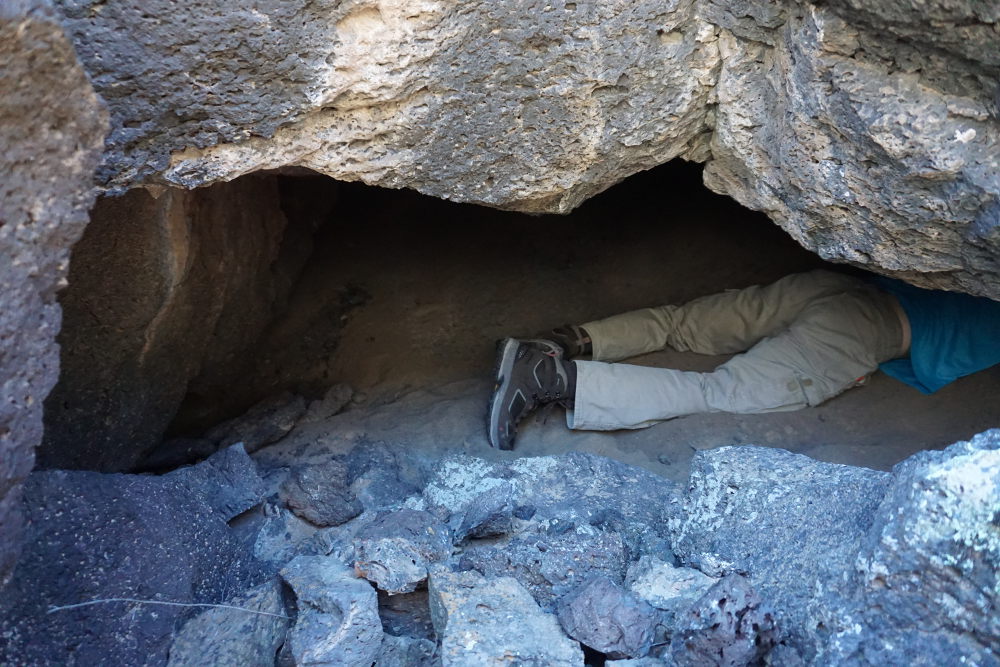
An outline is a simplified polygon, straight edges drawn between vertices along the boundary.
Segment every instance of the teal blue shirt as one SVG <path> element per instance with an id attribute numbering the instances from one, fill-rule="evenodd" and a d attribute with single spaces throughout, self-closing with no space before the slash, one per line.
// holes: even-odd
<path id="1" fill-rule="evenodd" d="M 910 322 L 912 339 L 910 352 L 907 357 L 891 360 L 880 365 L 884 372 L 926 393 L 932 393 L 956 379 L 1000 363 L 1000 301 L 958 293 L 917 288 L 899 280 L 879 277 L 870 281 L 877 287 L 892 294 L 898 299 Z"/>

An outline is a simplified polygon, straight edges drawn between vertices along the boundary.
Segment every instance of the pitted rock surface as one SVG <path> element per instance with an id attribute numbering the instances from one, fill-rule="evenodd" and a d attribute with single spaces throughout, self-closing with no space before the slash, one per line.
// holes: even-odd
<path id="1" fill-rule="evenodd" d="M 995 148 L 1000 128 L 998 13 L 993 5 L 972 0 L 942 3 L 838 0 L 834 2 L 686 0 L 664 4 L 646 0 L 631 3 L 431 0 L 416 6 L 403 0 L 329 5 L 304 1 L 258 4 L 252 12 L 210 0 L 177 7 L 166 0 L 101 3 L 58 0 L 82 61 L 115 120 L 100 180 L 113 192 L 151 181 L 193 188 L 269 168 L 306 167 L 336 178 L 413 189 L 442 198 L 531 212 L 564 212 L 625 177 L 677 157 L 706 163 L 707 185 L 769 215 L 802 244 L 824 256 L 930 285 L 1000 297 L 1000 169 Z"/>
<path id="2" fill-rule="evenodd" d="M 229 510 L 221 513 L 211 506 L 201 483 L 190 474 L 161 476 L 108 474 L 78 471 L 40 471 L 32 474 L 27 481 L 24 508 L 29 521 L 24 552 L 10 583 L 0 593 L 0 664 L 163 664 L 182 618 L 191 611 L 183 603 L 226 603 L 260 581 L 264 574 L 227 524 Z M 114 598 L 181 603 L 168 606 L 129 601 L 114 601 L 50 612 L 50 608 Z"/>
<path id="3" fill-rule="evenodd" d="M 0 314 L 0 526 L 0 588 L 9 578 L 20 547 L 22 524 L 20 505 L 22 483 L 35 463 L 34 450 L 43 438 L 42 405 L 59 374 L 59 351 L 54 340 L 62 322 L 55 292 L 65 285 L 70 249 L 84 231 L 88 211 L 94 199 L 93 176 L 108 128 L 107 114 L 76 58 L 72 44 L 63 31 L 58 14 L 46 0 L 5 0 L 0 7 L 0 162 Z"/>
<path id="4" fill-rule="evenodd" d="M 486 578 L 474 572 L 456 573 L 440 569 L 433 572 L 429 580 L 431 611 L 435 628 L 441 637 L 441 662 L 445 667 L 519 664 L 575 667 L 583 663 L 583 653 L 578 644 L 564 635 L 555 617 L 542 611 L 529 594 L 516 580 L 508 577 Z"/>
<path id="5" fill-rule="evenodd" d="M 329 556 L 298 556 L 281 571 L 281 576 L 295 592 L 299 612 L 289 636 L 290 652 L 296 664 L 323 665 L 350 667 L 370 667 L 381 651 L 383 636 L 375 589 L 337 559 Z"/>
<path id="6" fill-rule="evenodd" d="M 660 620 L 658 610 L 606 577 L 597 576 L 582 584 L 559 601 L 557 616 L 562 627 L 570 637 L 612 659 L 642 657 L 648 653 L 654 640 L 657 626 Z"/>
<path id="7" fill-rule="evenodd" d="M 674 547 L 682 562 L 713 576 L 737 572 L 746 574 L 754 588 L 772 605 L 779 624 L 803 644 L 822 643 L 822 628 L 838 627 L 837 610 L 856 590 L 850 573 L 861 543 L 892 480 L 890 474 L 851 466 L 824 463 L 779 449 L 745 446 L 720 448 L 699 453 L 694 457 L 684 511 L 676 523 Z"/>
<path id="8" fill-rule="evenodd" d="M 1000 534 L 996 531 L 1000 501 L 1000 430 L 991 430 L 942 450 L 921 452 L 893 468 L 893 482 L 878 510 L 856 561 L 864 610 L 854 618 L 870 630 L 860 635 L 847 632 L 834 638 L 828 660 L 878 662 L 901 661 L 922 665 L 959 663 L 992 664 L 1000 661 L 1000 623 L 996 610 L 1000 604 Z"/>
<path id="9" fill-rule="evenodd" d="M 714 585 L 693 605 L 680 618 L 670 646 L 670 657 L 678 667 L 741 667 L 760 663 L 776 643 L 780 635 L 772 612 L 743 576 L 729 575 Z"/>
<path id="10" fill-rule="evenodd" d="M 364 508 L 350 489 L 348 467 L 343 461 L 334 460 L 324 463 L 300 466 L 293 469 L 280 490 L 280 496 L 294 514 L 317 526 L 323 527 L 340 525 L 361 514 Z"/>
<path id="11" fill-rule="evenodd" d="M 596 576 L 605 576 L 619 585 L 624 579 L 627 559 L 627 551 L 620 535 L 597 530 L 590 526 L 571 527 L 557 534 L 525 533 L 494 545 L 468 545 L 458 561 L 461 570 L 474 570 L 489 577 L 509 576 L 514 578 L 529 591 L 540 606 L 547 611 L 553 610 L 559 598 L 590 578 Z"/>
<path id="12" fill-rule="evenodd" d="M 444 561 L 451 555 L 452 547 L 451 534 L 447 527 L 430 513 L 408 509 L 401 509 L 383 514 L 360 531 L 354 539 L 355 569 L 380 589 L 391 594 L 413 592 L 420 583 L 426 580 L 429 568 Z"/>

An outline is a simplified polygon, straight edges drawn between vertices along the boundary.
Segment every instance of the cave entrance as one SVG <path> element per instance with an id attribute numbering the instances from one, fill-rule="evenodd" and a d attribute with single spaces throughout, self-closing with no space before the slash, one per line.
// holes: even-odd
<path id="1" fill-rule="evenodd" d="M 74 253 L 63 334 L 64 376 L 47 405 L 48 436 L 38 459 L 43 467 L 132 468 L 143 458 L 127 448 L 141 441 L 148 453 L 151 434 L 128 429 L 155 423 L 154 436 L 196 442 L 217 422 L 237 416 L 258 401 L 280 395 L 303 406 L 319 401 L 331 386 L 350 387 L 345 408 L 330 418 L 300 420 L 302 410 L 281 418 L 299 425 L 257 456 L 288 464 L 304 451 L 336 453 L 368 440 L 434 455 L 458 451 L 480 456 L 532 456 L 578 450 L 609 456 L 683 481 L 693 451 L 729 444 L 756 444 L 790 449 L 822 460 L 885 469 L 919 449 L 941 447 L 990 427 L 1000 384 L 998 368 L 968 377 L 928 397 L 877 372 L 863 389 L 850 391 L 819 407 L 791 413 L 688 416 L 639 431 L 572 432 L 555 412 L 525 421 L 514 454 L 494 452 L 486 444 L 483 422 L 496 340 L 505 336 L 530 336 L 564 323 L 582 322 L 645 306 L 684 301 L 721 290 L 774 281 L 784 275 L 825 265 L 766 218 L 704 188 L 698 165 L 677 161 L 635 176 L 591 200 L 568 216 L 532 216 L 446 202 L 414 193 L 341 183 L 314 175 L 254 175 L 208 189 L 179 213 L 141 192 L 127 202 L 100 203 L 87 236 Z M 178 214 L 216 229 L 216 244 L 240 243 L 240 257 L 203 240 L 201 249 L 186 249 L 185 266 L 221 262 L 242 278 L 211 299 L 194 294 L 166 314 L 160 301 L 140 317 L 142 272 L 174 271 L 142 243 L 112 243 L 126 224 L 145 224 L 163 245 L 181 243 L 165 229 Z M 184 325 L 163 333 L 164 320 L 183 312 L 192 324 L 202 320 L 199 302 L 216 314 L 212 331 L 194 361 Z M 707 371 L 725 359 L 666 351 L 633 362 Z M 156 394 L 156 366 L 147 361 L 151 345 L 167 349 L 160 359 L 178 388 L 165 398 Z M 81 429 L 91 434 L 112 424 L 101 455 L 80 454 Z M 128 286 L 140 287 L 120 308 L 94 312 Z M 137 339 L 130 348 L 107 342 L 118 331 Z M 218 230 L 236 220 L 242 232 L 232 239 Z M 200 275 L 207 289 L 224 279 L 207 270 Z M 246 240 L 254 235 L 271 239 L 272 250 Z M 139 393 L 146 396 L 141 410 L 125 409 Z M 140 322 L 94 322 L 126 314 Z M 268 226 L 268 215 L 285 217 L 284 228 Z M 114 354 L 93 354 L 102 340 Z M 130 355 L 143 357 L 142 364 L 122 361 Z M 250 256 L 258 273 L 239 262 Z M 206 356 L 213 340 L 223 347 Z M 98 391 L 101 405 L 87 405 Z M 176 249 L 165 256 L 178 265 Z M 190 377 L 174 377 L 181 366 Z M 230 189 L 213 200 L 216 188 Z"/>

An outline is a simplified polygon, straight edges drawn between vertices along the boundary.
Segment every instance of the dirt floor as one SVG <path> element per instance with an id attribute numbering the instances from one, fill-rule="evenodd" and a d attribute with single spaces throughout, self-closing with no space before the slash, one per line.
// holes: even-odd
<path id="1" fill-rule="evenodd" d="M 272 345 L 297 359 L 286 375 L 310 378 L 313 383 L 348 382 L 357 392 L 349 410 L 326 422 L 299 427 L 284 442 L 259 454 L 277 460 L 347 449 L 362 440 L 382 441 L 396 448 L 433 455 L 449 451 L 504 458 L 582 450 L 619 459 L 683 481 L 694 451 L 731 444 L 753 444 L 784 448 L 827 461 L 885 469 L 918 450 L 941 447 L 1000 424 L 1000 367 L 963 379 L 929 397 L 877 372 L 866 386 L 854 389 L 816 409 L 763 415 L 705 415 L 682 417 L 641 431 L 573 432 L 566 428 L 561 409 L 523 423 L 514 452 L 491 451 L 485 438 L 484 423 L 496 339 L 509 335 L 529 336 L 566 322 L 581 322 L 644 306 L 682 302 L 704 294 L 774 280 L 786 274 L 824 265 L 764 217 L 702 187 L 698 165 L 675 163 L 636 176 L 592 200 L 571 215 L 534 217 L 439 201 L 412 193 L 341 185 L 336 218 L 319 231 L 316 250 L 294 296 L 287 317 L 272 333 Z M 708 371 L 726 358 L 663 352 L 633 362 Z M 324 332 L 338 330 L 335 347 Z"/>

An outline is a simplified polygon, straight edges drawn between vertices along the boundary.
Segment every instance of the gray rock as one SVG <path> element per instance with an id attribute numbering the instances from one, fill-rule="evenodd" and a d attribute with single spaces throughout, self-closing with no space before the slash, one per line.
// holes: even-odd
<path id="1" fill-rule="evenodd" d="M 642 557 L 638 562 L 629 566 L 626 579 L 626 588 L 661 612 L 654 642 L 660 644 L 669 641 L 680 615 L 692 606 L 718 579 L 708 576 L 693 568 L 676 567 L 648 555 Z"/>
<path id="2" fill-rule="evenodd" d="M 676 515 L 680 504 L 681 492 L 676 484 L 648 471 L 592 454 L 574 452 L 564 455 L 517 459 L 508 464 L 490 462 L 466 456 L 449 457 L 440 462 L 424 490 L 423 497 L 427 509 L 447 521 L 461 535 L 463 525 L 470 528 L 497 521 L 502 528 L 506 525 L 507 506 L 512 506 L 511 514 L 531 507 L 530 515 L 534 521 L 556 518 L 578 524 L 595 524 L 623 534 L 627 525 L 630 546 L 637 550 L 641 543 L 667 537 L 669 519 Z"/>
<path id="3" fill-rule="evenodd" d="M 355 568 L 363 576 L 377 585 L 379 589 L 391 594 L 412 592 L 421 583 L 426 580 L 429 568 L 445 560 L 451 555 L 452 547 L 450 530 L 430 513 L 408 509 L 401 509 L 380 515 L 377 519 L 359 531 L 354 540 Z"/>
<path id="4" fill-rule="evenodd" d="M 306 553 L 317 531 L 315 526 L 301 519 L 283 507 L 269 506 L 265 514 L 265 518 L 257 534 L 252 548 L 254 557 L 273 566 L 282 566 L 298 555 L 317 555 L 317 553 Z"/>
<path id="5" fill-rule="evenodd" d="M 432 667 L 436 664 L 434 658 L 437 648 L 435 643 L 426 639 L 423 639 L 385 634 L 381 650 L 375 662 L 373 667 Z"/>
<path id="6" fill-rule="evenodd" d="M 108 114 L 79 63 L 57 15 L 48 0 L 5 0 L 0 7 L 0 152 L 0 332 L 2 351 L 0 355 L 0 588 L 9 578 L 20 548 L 23 523 L 20 506 L 22 483 L 34 466 L 34 450 L 43 438 L 43 403 L 59 375 L 59 349 L 55 342 L 62 318 L 55 294 L 65 283 L 71 248 L 83 232 L 94 197 L 93 179 L 108 129 Z"/>
<path id="7" fill-rule="evenodd" d="M 382 626 L 379 619 L 376 592 L 365 580 L 357 578 L 353 571 L 335 558 L 320 556 L 298 556 L 281 571 L 281 576 L 295 592 L 298 606 L 298 614 L 289 636 L 290 650 L 296 664 L 325 665 L 344 667 L 370 667 L 381 651 L 383 636 Z"/>
<path id="8" fill-rule="evenodd" d="M 468 545 L 458 562 L 462 570 L 475 570 L 489 577 L 508 576 L 515 578 L 529 591 L 541 607 L 547 611 L 553 610 L 559 598 L 594 576 L 604 576 L 619 584 L 624 580 L 626 568 L 626 556 L 624 543 L 618 534 L 600 531 L 588 525 L 575 527 L 559 535 L 526 533 L 496 544 Z"/>
<path id="9" fill-rule="evenodd" d="M 187 621 L 178 633 L 170 647 L 168 667 L 201 667 L 205 665 L 238 665 L 250 667 L 273 667 L 276 655 L 284 640 L 291 620 L 286 616 L 278 581 L 274 580 L 256 587 L 247 593 L 225 603 L 242 609 L 222 608 L 210 609 Z"/>
<path id="10" fill-rule="evenodd" d="M 891 479 L 887 473 L 821 462 L 782 450 L 747 446 L 720 448 L 696 453 L 692 463 L 689 488 L 681 518 L 676 521 L 674 548 L 681 561 L 716 576 L 728 572 L 745 572 L 754 588 L 772 605 L 779 623 L 799 646 L 814 647 L 825 642 L 826 632 L 838 630 L 843 622 L 838 617 L 844 599 L 854 595 L 851 571 L 863 537 L 870 528 Z"/>
<path id="11" fill-rule="evenodd" d="M 466 506 L 461 514 L 452 516 L 456 542 L 468 538 L 482 538 L 506 534 L 513 530 L 515 504 L 512 484 L 504 483 L 491 488 L 478 495 Z"/>
<path id="12" fill-rule="evenodd" d="M 739 575 L 728 575 L 710 588 L 683 616 L 671 642 L 670 657 L 678 667 L 741 667 L 758 663 L 774 646 L 778 638 L 778 632 L 773 615 L 745 578 Z"/>
<path id="13" fill-rule="evenodd" d="M 866 628 L 865 633 L 844 633 L 833 639 L 827 659 L 849 662 L 905 662 L 917 665 L 950 664 L 1000 664 L 1000 618 L 995 611 L 1000 605 L 1000 536 L 996 529 L 1000 495 L 1000 430 L 991 430 L 941 451 L 920 452 L 893 468 L 893 483 L 879 508 L 856 561 L 864 608 L 855 619 Z"/>
<path id="14" fill-rule="evenodd" d="M 648 653 L 654 640 L 656 628 L 660 620 L 658 611 L 640 598 L 624 589 L 606 577 L 599 576 L 589 580 L 561 599 L 558 605 L 557 617 L 564 631 L 572 638 L 612 659 L 643 657 Z"/>
<path id="15" fill-rule="evenodd" d="M 350 402 L 353 396 L 353 390 L 349 385 L 341 383 L 332 386 L 327 390 L 322 399 L 315 400 L 309 403 L 306 411 L 300 419 L 300 423 L 304 424 L 324 421 L 340 413 Z"/>
<path id="16" fill-rule="evenodd" d="M 266 490 L 264 482 L 259 476 L 256 464 L 247 454 L 242 445 L 237 444 L 220 451 L 199 464 L 177 470 L 164 476 L 164 480 L 175 480 L 201 495 L 207 504 L 227 520 L 261 503 Z"/>
<path id="17" fill-rule="evenodd" d="M 813 3 L 803 12 L 796 3 L 741 2 L 733 13 L 753 17 L 757 30 L 720 30 L 721 70 L 716 88 L 719 104 L 705 181 L 708 186 L 768 215 L 804 246 L 830 261 L 845 262 L 929 286 L 1000 297 L 999 234 L 1000 171 L 994 141 L 1000 124 L 991 112 L 997 77 L 995 11 L 983 13 L 981 3 L 962 1 L 941 10 L 913 0 Z M 757 22 L 755 15 L 770 6 L 786 15 L 772 30 Z"/>
<path id="18" fill-rule="evenodd" d="M 275 443 L 289 433 L 306 411 L 306 400 L 302 397 L 289 392 L 285 392 L 260 401 L 241 416 L 215 426 L 206 433 L 205 437 L 218 443 L 221 448 L 242 441 L 248 452 L 252 453 L 267 445 Z"/>
<path id="19" fill-rule="evenodd" d="M 202 493 L 185 485 L 182 476 L 124 475 L 77 471 L 44 471 L 32 473 L 26 485 L 24 509 L 29 522 L 25 549 L 11 582 L 0 591 L 0 664 L 163 664 L 181 620 L 193 612 L 188 608 L 122 600 L 224 604 L 264 578 L 226 523 L 226 517 L 208 505 Z M 101 599 L 114 601 L 50 612 L 49 609 Z"/>
<path id="20" fill-rule="evenodd" d="M 373 511 L 400 507 L 408 499 L 418 495 L 420 491 L 417 487 L 399 479 L 396 469 L 370 469 L 363 473 L 352 482 L 350 489 L 364 508 Z"/>
<path id="21" fill-rule="evenodd" d="M 434 625 L 441 638 L 441 662 L 444 667 L 518 664 L 575 666 L 583 664 L 583 654 L 578 644 L 565 636 L 560 629 L 555 616 L 543 612 L 524 588 L 514 578 L 486 578 L 474 572 L 455 573 L 441 568 L 432 572 L 429 581 L 430 606 Z"/>
<path id="22" fill-rule="evenodd" d="M 349 488 L 347 466 L 342 461 L 333 460 L 320 464 L 306 465 L 293 468 L 288 478 L 280 489 L 281 500 L 286 503 L 291 511 L 300 517 L 318 526 L 334 526 L 342 524 L 359 515 L 365 509 Z"/>

